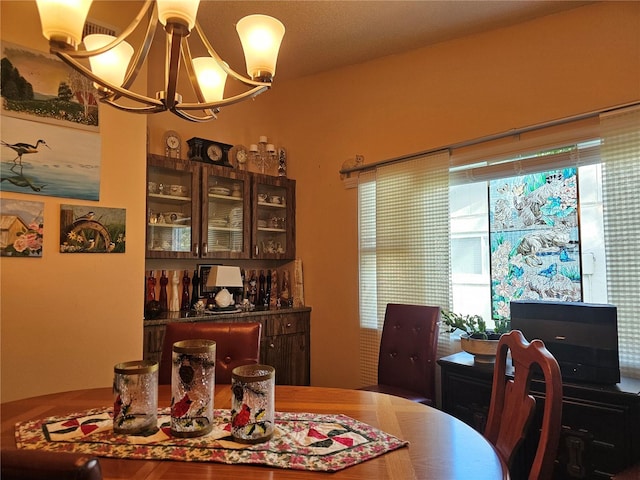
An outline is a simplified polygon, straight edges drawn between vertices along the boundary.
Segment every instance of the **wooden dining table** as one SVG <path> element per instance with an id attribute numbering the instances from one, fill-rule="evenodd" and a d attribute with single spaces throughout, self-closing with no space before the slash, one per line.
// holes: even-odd
<path id="1" fill-rule="evenodd" d="M 333 480 L 382 479 L 401 480 L 420 479 L 443 480 L 497 480 L 509 478 L 508 470 L 490 443 L 479 433 L 461 421 L 437 409 L 397 397 L 373 392 L 334 388 L 297 386 L 276 386 L 275 398 L 276 410 L 282 412 L 303 412 L 323 414 L 343 414 L 407 441 L 409 445 L 333 473 L 275 468 L 265 466 L 182 461 L 122 459 L 101 457 L 100 462 L 104 480 L 133 479 L 158 480 L 162 479 L 199 480 L 213 477 L 217 480 L 260 479 L 329 479 Z M 2 449 L 15 448 L 15 423 L 63 415 L 94 408 L 111 406 L 113 401 L 111 388 L 98 388 L 45 395 L 3 403 L 0 407 Z M 214 400 L 215 408 L 228 409 L 231 405 L 231 391 L 229 385 L 217 385 Z M 159 389 L 159 407 L 169 407 L 171 386 L 162 385 Z"/>

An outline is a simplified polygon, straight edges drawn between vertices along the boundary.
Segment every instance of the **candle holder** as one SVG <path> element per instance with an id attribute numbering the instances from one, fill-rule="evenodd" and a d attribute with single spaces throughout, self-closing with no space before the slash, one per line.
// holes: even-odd
<path id="1" fill-rule="evenodd" d="M 119 363 L 114 366 L 114 374 L 113 390 L 114 398 L 113 432 L 132 435 L 147 433 L 152 433 L 157 430 L 158 363 L 146 360 Z"/>
<path id="2" fill-rule="evenodd" d="M 171 414 L 171 435 L 178 437 L 195 437 L 208 434 L 213 428 L 215 368 L 216 342 L 211 340 L 199 339 L 178 341 L 172 345 L 172 366 L 171 389 L 172 393 Z"/>
<path id="3" fill-rule="evenodd" d="M 276 150 L 274 145 L 267 143 L 267 136 L 260 136 L 258 144 L 251 144 L 249 149 L 248 156 L 258 167 L 263 174 L 274 164 L 277 158 Z"/>
<path id="4" fill-rule="evenodd" d="M 275 380 L 275 370 L 273 366 L 251 364 L 234 368 L 232 372 L 232 386 L 231 434 L 236 442 L 250 444 L 265 442 L 271 438 L 274 432 L 275 424 L 275 402 L 274 398 Z"/>

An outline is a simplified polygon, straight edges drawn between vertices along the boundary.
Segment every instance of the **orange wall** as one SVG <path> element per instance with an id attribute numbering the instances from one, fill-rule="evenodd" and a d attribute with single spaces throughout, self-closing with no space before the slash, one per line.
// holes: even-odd
<path id="1" fill-rule="evenodd" d="M 226 108 L 214 123 L 191 124 L 167 113 L 148 117 L 149 149 L 161 154 L 162 133 L 169 128 L 179 131 L 185 140 L 195 135 L 234 144 L 252 144 L 263 134 L 288 151 L 288 176 L 297 180 L 297 251 L 303 262 L 306 303 L 312 307 L 312 384 L 346 387 L 358 387 L 358 263 L 356 190 L 345 190 L 338 173 L 344 161 L 361 153 L 368 163 L 640 99 L 640 2 L 603 2 L 522 24 L 290 82 L 275 82 L 274 88 L 254 101 Z M 55 353 L 68 364 L 91 357 L 93 364 L 73 368 L 63 388 L 110 384 L 112 363 L 129 353 L 139 354 L 142 340 L 140 316 L 144 265 L 144 127 L 139 126 L 139 117 L 112 112 L 104 121 L 113 128 L 103 131 L 103 162 L 112 166 L 104 171 L 100 205 L 127 207 L 127 260 L 87 266 L 90 260 L 78 255 L 68 276 L 81 278 L 73 284 L 60 269 L 71 262 L 56 253 L 55 238 L 45 245 L 50 253 L 40 260 L 29 260 L 29 266 L 42 280 L 45 304 L 39 294 L 37 307 L 46 314 L 32 313 L 25 305 L 36 305 L 32 291 L 25 292 L 24 261 L 2 262 L 2 389 L 28 395 L 16 372 L 20 367 L 27 374 L 43 368 L 42 378 L 62 370 L 61 362 L 53 363 L 41 330 L 61 343 L 69 332 L 83 331 L 82 340 Z M 75 304 L 77 296 L 95 298 L 96 284 L 88 285 L 85 279 L 88 274 L 114 282 L 106 295 L 113 300 L 100 310 L 88 299 Z M 24 24 L 5 29 L 5 12 L 18 7 L 2 1 L 2 37 L 30 46 Z M 91 353 L 100 359 L 99 365 L 83 343 L 97 334 L 109 352 Z M 56 222 L 58 200 L 47 198 L 46 216 Z M 60 390 L 61 383 L 45 378 L 38 391 Z M 21 354 L 26 348 L 48 354 L 39 362 Z M 115 353 L 110 346 L 128 344 Z M 66 328 L 51 330 L 58 323 Z"/>
<path id="2" fill-rule="evenodd" d="M 52 392 L 111 385 L 113 377 L 113 364 L 142 357 L 142 322 L 144 277 L 145 165 L 146 117 L 127 115 L 114 109 L 100 107 L 100 130 L 102 146 L 100 200 L 96 202 L 74 200 L 65 198 L 2 192 L 2 197 L 45 202 L 45 232 L 42 258 L 0 258 L 1 384 L 1 399 L 5 401 Z M 126 208 L 126 254 L 59 254 L 60 207 L 62 203 Z M 35 2 L 16 2 L 2 1 L 0 5 L 2 20 L 2 40 L 44 52 L 48 52 L 48 44 L 41 35 Z M 122 1 L 119 12 L 126 11 L 129 5 Z M 114 12 L 108 22 L 118 25 Z"/>

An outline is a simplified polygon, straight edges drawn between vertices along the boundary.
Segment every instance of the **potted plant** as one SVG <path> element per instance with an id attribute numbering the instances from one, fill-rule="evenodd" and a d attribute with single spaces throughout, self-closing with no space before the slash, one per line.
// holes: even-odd
<path id="1" fill-rule="evenodd" d="M 447 333 L 451 333 L 457 330 L 464 332 L 460 335 L 461 344 L 461 348 L 468 353 L 474 355 L 476 362 L 485 363 L 491 363 L 495 361 L 495 356 L 499 339 L 502 334 L 510 331 L 510 323 L 508 319 L 500 319 L 496 320 L 494 329 L 487 329 L 486 324 L 481 315 L 462 315 L 443 309 L 441 312 L 444 325 L 448 327 Z"/>

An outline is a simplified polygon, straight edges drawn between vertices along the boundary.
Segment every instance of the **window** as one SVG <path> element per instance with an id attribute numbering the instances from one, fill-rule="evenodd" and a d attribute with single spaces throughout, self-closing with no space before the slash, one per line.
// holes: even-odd
<path id="1" fill-rule="evenodd" d="M 487 322 L 488 326 L 492 327 L 488 233 L 488 218 L 487 181 L 450 186 L 451 257 L 452 303 L 451 307 L 454 312 L 466 314 L 480 314 Z M 583 166 L 578 169 L 580 204 L 580 217 L 579 221 L 582 274 L 583 301 L 594 303 L 607 303 L 606 265 L 604 243 L 601 164 Z"/>
<path id="2" fill-rule="evenodd" d="M 611 303 L 617 306 L 621 373 L 625 375 L 640 377 L 640 321 L 637 311 L 640 258 L 635 250 L 640 236 L 640 196 L 636 193 L 640 180 L 640 108 L 602 116 L 599 122 L 581 123 L 541 133 L 518 135 L 516 139 L 470 151 L 460 146 L 461 152 L 446 156 L 446 193 L 442 195 L 443 176 L 436 173 L 443 165 L 443 159 L 402 165 L 407 161 L 395 162 L 362 174 L 359 179 L 360 259 L 360 315 L 364 349 L 371 353 L 368 357 L 362 355 L 364 383 L 374 383 L 379 337 L 386 303 L 393 301 L 440 305 L 461 313 L 478 313 L 491 322 L 488 214 L 488 184 L 490 180 L 578 165 L 582 281 L 583 301 L 597 303 Z M 448 246 L 437 243 L 441 235 L 446 235 Z M 446 209 L 446 218 L 438 217 Z"/>

